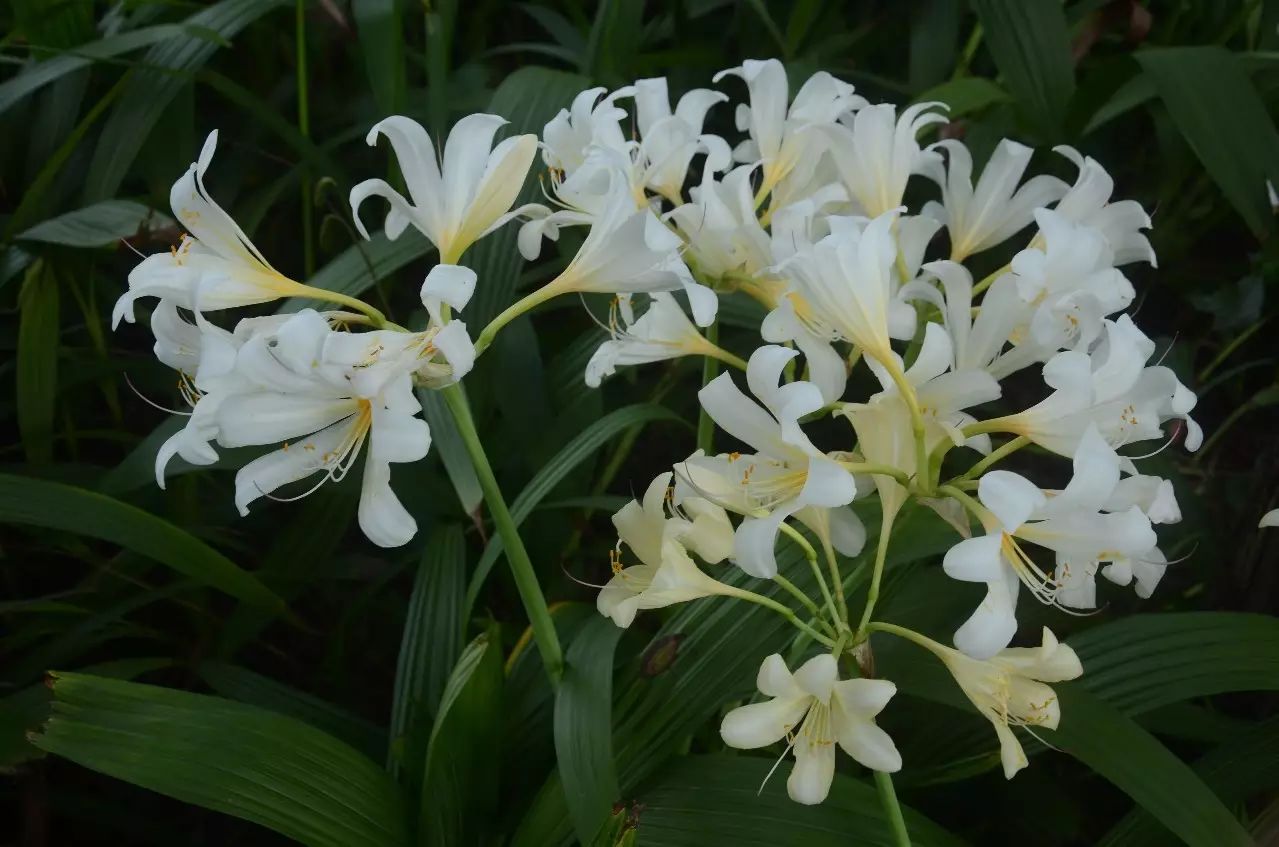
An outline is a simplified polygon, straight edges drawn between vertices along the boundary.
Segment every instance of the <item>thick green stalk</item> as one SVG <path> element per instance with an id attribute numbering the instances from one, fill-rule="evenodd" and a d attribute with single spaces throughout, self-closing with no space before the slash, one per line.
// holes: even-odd
<path id="1" fill-rule="evenodd" d="M 713 455 L 713 445 L 714 423 L 704 408 L 699 407 L 699 414 L 697 434 L 697 447 L 708 455 Z M 718 372 L 718 361 L 710 356 L 706 356 L 703 360 L 702 381 L 703 387 L 715 378 Z M 714 321 L 706 329 L 706 340 L 712 345 L 718 346 L 718 321 Z"/>
<path id="2" fill-rule="evenodd" d="M 894 835 L 895 844 L 899 847 L 910 847 L 911 843 L 906 826 L 901 808 L 897 800 L 890 774 L 879 771 L 874 771 L 874 778 L 885 813 Z"/>
<path id="3" fill-rule="evenodd" d="M 563 670 L 563 654 L 549 609 L 530 559 L 497 482 L 477 432 L 466 397 L 460 385 L 456 384 L 441 390 L 464 442 L 498 533 L 502 539 L 507 559 L 532 629 L 534 639 L 552 685 L 557 686 Z"/>

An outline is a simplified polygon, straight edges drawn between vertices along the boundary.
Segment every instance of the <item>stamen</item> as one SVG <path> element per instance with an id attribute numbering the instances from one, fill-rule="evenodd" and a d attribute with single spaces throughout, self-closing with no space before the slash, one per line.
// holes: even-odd
<path id="1" fill-rule="evenodd" d="M 127 372 L 124 375 L 127 384 L 132 391 L 141 399 L 149 405 L 160 410 L 171 414 L 183 416 L 190 416 L 194 413 L 189 411 L 185 412 L 168 408 L 157 403 L 151 400 L 141 393 L 133 383 Z"/>

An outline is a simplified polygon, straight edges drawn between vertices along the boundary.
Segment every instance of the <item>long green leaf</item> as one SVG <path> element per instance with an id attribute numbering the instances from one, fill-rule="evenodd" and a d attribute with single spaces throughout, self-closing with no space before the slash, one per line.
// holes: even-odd
<path id="1" fill-rule="evenodd" d="M 34 743 L 42 750 L 171 797 L 261 824 L 311 847 L 393 847 L 407 843 L 401 799 L 393 783 L 377 765 L 342 742 L 302 722 L 263 709 L 213 697 L 79 674 L 54 675 L 54 713 Z"/>
<path id="2" fill-rule="evenodd" d="M 1239 733 L 1198 760 L 1193 766 L 1195 771 L 1213 790 L 1222 801 L 1231 806 L 1245 801 L 1261 791 L 1272 791 L 1279 786 L 1279 717 L 1273 717 Z M 1157 819 L 1137 807 L 1109 831 L 1097 847 L 1159 847 L 1166 839 L 1166 832 Z"/>
<path id="3" fill-rule="evenodd" d="M 607 818 L 620 793 L 613 757 L 611 733 L 613 654 L 622 630 L 608 618 L 596 617 L 587 623 L 568 649 L 565 670 L 556 698 L 554 713 L 554 735 L 559 775 L 578 838 L 582 844 L 589 844 Z"/>
<path id="4" fill-rule="evenodd" d="M 84 193 L 88 203 L 108 199 L 117 193 L 151 129 L 178 92 L 190 82 L 190 75 L 207 61 L 218 47 L 218 41 L 208 36 L 210 32 L 223 41 L 231 38 L 256 19 L 282 5 L 282 0 L 221 0 L 186 19 L 184 25 L 200 34 L 186 34 L 157 43 L 147 51 L 142 60 L 143 67 L 135 71 L 107 121 L 94 152 Z"/>
<path id="5" fill-rule="evenodd" d="M 770 757 L 709 755 L 684 758 L 638 797 L 637 844 L 658 847 L 801 847 L 846 847 L 850 845 L 882 845 L 890 847 L 896 843 L 873 785 L 837 773 L 828 799 L 818 806 L 800 806 L 786 797 L 785 778 L 778 772 L 768 778 L 773 762 Z M 963 843 L 908 807 L 903 810 L 912 845 L 919 847 L 959 845 Z"/>
<path id="6" fill-rule="evenodd" d="M 361 46 L 365 69 L 379 112 L 383 114 L 397 114 L 401 112 L 405 85 L 404 45 L 399 4 L 396 0 L 352 0 L 352 10 Z"/>
<path id="7" fill-rule="evenodd" d="M 415 787 L 420 784 L 432 719 L 436 714 L 451 672 L 458 657 L 465 621 L 460 618 L 466 567 L 465 546 L 460 526 L 453 525 L 438 527 L 428 539 L 416 576 L 400 646 L 392 705 L 390 729 L 391 748 L 388 763 L 393 774 L 405 771 L 404 784 Z"/>
<path id="8" fill-rule="evenodd" d="M 1059 134 L 1074 88 L 1074 72 L 1066 21 L 1061 0 L 971 0 L 981 22 L 987 44 L 1001 73 L 1003 83 L 1024 107 L 1029 117 L 1040 131 L 1053 138 Z"/>
<path id="9" fill-rule="evenodd" d="M 203 542 L 173 524 L 130 505 L 98 493 L 62 484 L 0 473 L 0 523 L 30 525 L 98 538 L 121 546 L 166 565 L 179 572 L 249 603 L 285 610 L 284 601 L 268 589 L 255 577 Z"/>
<path id="10" fill-rule="evenodd" d="M 1219 46 L 1165 48 L 1139 51 L 1136 55 L 1154 85 L 1173 120 L 1210 175 L 1253 232 L 1262 237 L 1274 227 L 1266 190 L 1266 181 L 1279 186 L 1279 132 L 1238 58 Z"/>
<path id="11" fill-rule="evenodd" d="M 1057 688 L 1063 716 L 1058 731 L 1043 731 L 1047 741 L 1074 756 L 1123 791 L 1186 844 L 1195 847 L 1248 847 L 1254 843 L 1232 814 L 1194 772 L 1156 739 L 1114 707 L 1089 694 L 1079 686 L 1067 684 Z"/>
<path id="12" fill-rule="evenodd" d="M 494 630 L 477 637 L 463 652 L 452 672 L 440 703 L 438 716 L 430 737 L 418 814 L 420 840 L 424 843 L 445 847 L 482 843 L 480 833 L 490 825 L 497 798 L 498 728 L 501 711 L 503 676 L 500 652 Z"/>
<path id="13" fill-rule="evenodd" d="M 101 39 L 61 53 L 57 56 L 28 66 L 24 71 L 0 85 L 0 115 L 22 98 L 57 80 L 98 60 L 109 58 L 182 35 L 185 29 L 179 24 L 160 24 Z"/>
<path id="14" fill-rule="evenodd" d="M 157 212 L 145 205 L 128 200 L 108 200 L 66 213 L 38 224 L 17 235 L 17 239 L 78 247 L 98 247 L 116 244 L 120 239 L 130 237 L 146 230 L 164 229 L 173 225 L 173 221 L 165 215 Z"/>
<path id="15" fill-rule="evenodd" d="M 638 404 L 615 410 L 583 431 L 542 467 L 511 505 L 511 513 L 518 526 L 567 474 L 614 436 L 636 424 L 675 418 L 674 414 L 663 407 L 650 404 Z M 490 541 L 477 565 L 467 589 L 465 608 L 468 615 L 488 574 L 502 552 L 503 546 L 500 537 L 494 537 Z"/>
<path id="16" fill-rule="evenodd" d="M 17 376 L 18 426 L 27 460 L 31 462 L 47 462 L 52 459 L 53 426 L 57 394 L 59 341 L 60 337 L 58 280 L 43 260 L 38 260 L 27 269 L 19 296 L 20 313 L 17 346 Z"/>
<path id="17" fill-rule="evenodd" d="M 386 747 L 386 732 L 379 727 L 325 700 L 268 677 L 229 663 L 211 661 L 201 663 L 198 669 L 200 675 L 218 695 L 285 715 L 305 722 L 349 744 L 367 756 L 379 756 Z"/>

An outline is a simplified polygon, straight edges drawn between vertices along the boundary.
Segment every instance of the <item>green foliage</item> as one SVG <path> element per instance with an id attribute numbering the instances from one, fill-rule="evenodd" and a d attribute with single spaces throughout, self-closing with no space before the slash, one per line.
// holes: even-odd
<path id="1" fill-rule="evenodd" d="M 946 135 L 965 138 L 980 166 L 999 138 L 1073 146 L 1107 166 L 1117 191 L 1151 210 L 1160 269 L 1125 268 L 1139 291 L 1159 290 L 1142 309 L 1166 363 L 1201 397 L 1195 412 L 1210 438 L 1197 456 L 1153 459 L 1176 484 L 1185 521 L 1159 531 L 1172 565 L 1153 599 L 1116 598 L 1093 618 L 1033 609 L 1078 651 L 1087 673 L 1059 690 L 1065 718 L 1057 731 L 1022 736 L 1033 767 L 1005 784 L 992 731 L 931 657 L 906 643 L 873 639 L 875 666 L 901 689 L 884 720 L 906 758 L 896 782 L 916 844 L 1243 844 L 1269 830 L 1279 778 L 1273 693 L 1279 685 L 1277 534 L 1255 531 L 1261 513 L 1279 504 L 1275 217 L 1266 182 L 1279 184 L 1279 2 L 1036 0 L 565 1 L 106 3 L 21 0 L 0 11 L 0 321 L 3 445 L 0 643 L 0 766 L 18 827 L 62 843 L 406 844 L 892 844 L 869 775 L 845 762 L 826 805 L 792 805 L 770 755 L 727 755 L 716 731 L 723 711 L 751 696 L 760 658 L 772 652 L 801 659 L 811 647 L 767 609 L 725 599 L 647 613 L 624 635 L 591 606 L 616 539 L 608 515 L 694 446 L 692 393 L 701 369 L 689 361 L 633 370 L 592 391 L 582 385 L 583 366 L 603 335 L 576 303 L 553 303 L 513 322 L 466 382 L 474 417 L 552 610 L 567 666 L 558 691 L 545 679 L 515 587 L 498 562 L 505 552 L 457 428 L 437 392 L 420 394 L 434 442 L 426 462 L 395 467 L 396 486 L 421 530 L 403 550 L 375 550 L 355 531 L 359 473 L 293 504 L 261 500 L 244 519 L 231 506 L 232 473 L 261 451 L 225 450 L 209 468 L 173 460 L 156 488 L 155 452 L 183 423 L 153 407 L 184 408 L 171 373 L 153 360 L 146 310 L 112 334 L 110 310 L 137 258 L 177 244 L 167 193 L 214 127 L 222 136 L 208 188 L 277 268 L 318 288 L 359 297 L 421 326 L 418 290 L 435 250 L 412 228 L 393 241 L 379 231 L 383 207 L 364 209 L 372 240 L 357 237 L 346 195 L 363 175 L 401 182 L 385 147 L 362 142 L 375 120 L 399 112 L 438 130 L 475 110 L 506 117 L 505 134 L 537 131 L 581 90 L 667 74 L 675 95 L 746 58 L 782 57 L 793 82 L 827 69 L 873 100 L 947 103 Z M 902 517 L 883 590 L 882 613 L 946 641 L 975 600 L 935 567 L 954 532 L 919 510 Z M 464 259 L 482 281 L 462 317 L 473 331 L 564 265 L 577 243 L 569 232 L 536 263 L 523 263 L 510 225 L 477 243 Z M 744 355 L 763 312 L 753 299 L 722 298 L 721 343 Z M 797 548 L 781 546 L 780 568 L 805 590 L 813 586 Z M 868 553 L 842 564 L 852 596 L 865 592 Z M 1032 167 L 1072 179 L 1069 164 L 1042 150 Z M 520 197 L 538 201 L 546 173 L 539 159 Z M 708 131 L 728 132 L 734 115 L 712 108 Z M 258 311 L 295 311 L 314 302 L 294 299 Z"/>

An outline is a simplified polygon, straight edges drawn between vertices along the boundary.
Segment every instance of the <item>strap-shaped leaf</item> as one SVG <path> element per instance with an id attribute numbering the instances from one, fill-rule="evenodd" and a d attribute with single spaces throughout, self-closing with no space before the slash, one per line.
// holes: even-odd
<path id="1" fill-rule="evenodd" d="M 211 661 L 202 663 L 198 669 L 200 675 L 218 695 L 282 714 L 305 722 L 347 743 L 368 756 L 380 755 L 386 746 L 386 732 L 381 728 L 327 701 L 266 676 L 229 663 Z"/>
<path id="2" fill-rule="evenodd" d="M 606 617 L 596 617 L 588 622 L 569 647 L 564 675 L 557 693 L 554 714 L 554 734 L 559 776 L 579 841 L 588 844 L 606 820 L 619 792 L 612 747 L 612 684 L 614 651 L 622 630 Z"/>
<path id="3" fill-rule="evenodd" d="M 173 221 L 165 215 L 157 212 L 140 203 L 126 200 L 107 200 L 57 216 L 34 226 L 18 235 L 17 239 L 78 247 L 98 247 L 116 244 L 120 239 L 132 236 L 144 229 L 160 229 L 173 225 Z"/>
<path id="4" fill-rule="evenodd" d="M 418 812 L 418 839 L 422 843 L 446 847 L 484 843 L 481 835 L 490 825 L 497 800 L 499 755 L 498 732 L 502 704 L 503 670 L 495 629 L 473 640 L 459 657 L 446 686 L 429 742 Z"/>
<path id="5" fill-rule="evenodd" d="M 53 458 L 53 423 L 57 398 L 59 327 L 59 292 L 58 281 L 45 262 L 38 259 L 27 271 L 19 297 L 20 314 L 17 347 L 17 396 L 18 426 L 27 459 L 32 462 L 47 462 Z"/>
<path id="6" fill-rule="evenodd" d="M 1222 801 L 1231 806 L 1245 801 L 1259 792 L 1273 790 L 1279 783 L 1279 717 L 1274 717 L 1242 731 L 1201 758 L 1193 766 L 1195 771 L 1213 790 Z M 1099 843 L 1099 847 L 1158 847 L 1166 841 L 1166 831 L 1155 818 L 1140 808 L 1136 808 L 1120 821 Z"/>
<path id="7" fill-rule="evenodd" d="M 1231 812 L 1190 768 L 1135 722 L 1112 706 L 1086 692 L 1079 685 L 1063 684 L 1057 690 L 1063 716 L 1058 731 L 1043 731 L 1047 742 L 1071 754 L 1123 791 L 1190 847 L 1248 847 L 1254 843 Z"/>
<path id="8" fill-rule="evenodd" d="M 874 786 L 838 773 L 826 802 L 816 806 L 801 806 L 788 799 L 782 769 L 766 781 L 773 762 L 770 758 L 753 756 L 707 755 L 683 758 L 637 798 L 637 844 L 665 847 L 775 847 L 779 845 L 803 845 L 807 847 L 837 847 L 896 844 Z M 913 846 L 918 847 L 940 847 L 964 843 L 909 808 L 902 809 Z"/>
<path id="9" fill-rule="evenodd" d="M 347 745 L 309 725 L 270 711 L 209 696 L 79 674 L 55 675 L 53 714 L 34 743 L 40 748 L 92 769 L 178 799 L 258 823 L 311 847 L 393 847 L 407 843 L 401 799 L 392 781 L 377 765 Z"/>
<path id="10" fill-rule="evenodd" d="M 207 61 L 219 46 L 258 18 L 282 5 L 281 0 L 221 0 L 186 19 L 184 34 L 155 44 L 143 55 L 142 65 L 129 80 L 100 137 L 89 169 L 85 197 L 90 202 L 108 199 L 117 192 L 151 129 L 169 103 L 190 79 L 190 75 Z"/>
<path id="11" fill-rule="evenodd" d="M 398 114 L 402 112 L 405 83 L 404 40 L 402 31 L 400 3 L 396 0 L 353 0 L 351 6 L 360 42 L 365 69 L 380 114 Z"/>
<path id="12" fill-rule="evenodd" d="M 1004 85 L 1024 107 L 1028 116 L 1037 128 L 1051 138 L 1058 135 L 1075 87 L 1073 63 L 1064 11 L 1060 0 L 973 0 L 972 4 L 981 22 L 988 47 L 999 69 Z"/>
<path id="13" fill-rule="evenodd" d="M 432 723 L 460 650 L 465 621 L 460 617 L 466 568 L 465 544 L 460 526 L 439 526 L 430 536 L 418 567 L 400 646 L 392 705 L 388 765 L 394 775 L 405 769 L 404 784 L 415 787 L 419 785 Z"/>
<path id="14" fill-rule="evenodd" d="M 250 603 L 285 610 L 284 601 L 266 587 L 254 576 L 191 534 L 168 522 L 138 508 L 98 493 L 57 483 L 0 473 L 0 523 L 21 524 L 69 532 L 105 540 L 162 563 L 179 572 Z"/>
<path id="15" fill-rule="evenodd" d="M 1217 45 L 1143 50 L 1135 54 L 1149 76 L 1175 124 L 1224 194 L 1258 237 L 1270 231 L 1274 225 L 1266 190 L 1266 180 L 1279 186 L 1279 133 L 1240 61 L 1234 55 Z"/>

